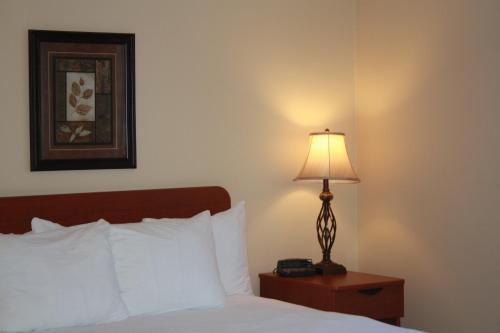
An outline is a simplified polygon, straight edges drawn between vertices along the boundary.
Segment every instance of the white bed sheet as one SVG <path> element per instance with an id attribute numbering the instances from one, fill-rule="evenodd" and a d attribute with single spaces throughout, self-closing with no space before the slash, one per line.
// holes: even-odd
<path id="1" fill-rule="evenodd" d="M 52 333 L 205 333 L 215 332 L 220 333 L 320 333 L 365 333 L 369 332 L 378 333 L 408 333 L 417 331 L 395 327 L 364 317 L 320 311 L 279 301 L 254 296 L 239 295 L 227 297 L 225 306 L 221 308 L 186 310 L 157 315 L 131 317 L 123 321 L 107 324 L 83 327 L 76 327 L 44 331 Z"/>

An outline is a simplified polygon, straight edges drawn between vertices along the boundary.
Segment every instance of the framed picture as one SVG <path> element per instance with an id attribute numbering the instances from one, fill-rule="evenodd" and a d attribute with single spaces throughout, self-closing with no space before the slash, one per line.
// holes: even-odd
<path id="1" fill-rule="evenodd" d="M 134 34 L 72 32 L 29 30 L 29 37 L 31 167 L 31 171 L 60 170 L 136 168 L 135 128 L 135 49 Z"/>

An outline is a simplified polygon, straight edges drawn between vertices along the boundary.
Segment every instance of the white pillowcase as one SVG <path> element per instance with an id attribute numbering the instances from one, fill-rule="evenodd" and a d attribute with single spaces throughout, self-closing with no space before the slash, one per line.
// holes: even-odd
<path id="1" fill-rule="evenodd" d="M 76 229 L 84 227 L 86 227 L 99 223 L 103 222 L 107 223 L 108 222 L 103 219 L 99 219 L 98 221 L 89 223 L 75 225 L 70 227 L 65 227 L 59 224 L 43 219 L 36 217 L 34 217 L 31 222 L 32 231 L 35 233 L 45 232 L 48 231 L 59 230 L 63 228 L 70 229 Z"/>
<path id="2" fill-rule="evenodd" d="M 213 230 L 220 275 L 225 290 L 228 295 L 243 294 L 253 294 L 250 280 L 247 253 L 247 242 L 246 225 L 245 202 L 240 202 L 230 209 L 226 211 L 213 215 L 211 219 Z"/>
<path id="3" fill-rule="evenodd" d="M 225 297 L 218 273 L 212 231 L 210 223 L 210 215 L 207 211 L 192 218 L 188 221 L 184 219 L 169 219 L 169 223 L 160 222 L 124 224 L 112 227 L 110 240 L 112 245 L 118 279 L 122 293 L 122 297 L 131 315 L 152 314 L 191 308 L 223 306 Z"/>
<path id="4" fill-rule="evenodd" d="M 125 319 L 129 315 L 120 297 L 120 293 L 113 266 L 113 260 L 108 241 L 109 225 L 104 221 L 85 228 L 56 230 L 37 234 L 13 235 L 0 235 L 0 331 L 12 332 L 103 323 Z"/>
<path id="5" fill-rule="evenodd" d="M 130 315 L 154 314 L 190 308 L 210 307 L 223 306 L 225 298 L 224 290 L 220 281 L 209 214 L 207 210 L 189 219 L 167 219 L 156 222 L 144 223 L 132 223 L 111 225 L 110 239 L 115 264 L 115 268 L 122 298 L 128 309 Z M 60 225 L 39 219 L 33 219 L 32 224 L 33 231 L 38 232 L 50 228 L 63 228 Z M 82 225 L 71 227 L 76 229 Z"/>
<path id="6" fill-rule="evenodd" d="M 244 294 L 253 294 L 250 281 L 247 254 L 247 244 L 246 227 L 245 206 L 245 202 L 240 202 L 228 210 L 211 216 L 211 222 L 213 230 L 218 267 L 222 284 L 227 295 Z M 170 222 L 170 219 L 156 219 L 146 218 L 142 221 L 149 223 L 156 221 Z"/>

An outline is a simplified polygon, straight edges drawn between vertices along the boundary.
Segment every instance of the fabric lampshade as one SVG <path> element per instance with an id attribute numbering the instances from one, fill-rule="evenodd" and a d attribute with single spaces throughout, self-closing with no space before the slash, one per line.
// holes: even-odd
<path id="1" fill-rule="evenodd" d="M 346 149 L 344 133 L 330 132 L 327 128 L 326 132 L 310 133 L 310 140 L 309 151 L 304 164 L 299 174 L 294 180 L 321 180 L 328 179 L 335 183 L 356 183 L 360 181 L 353 169 Z"/>

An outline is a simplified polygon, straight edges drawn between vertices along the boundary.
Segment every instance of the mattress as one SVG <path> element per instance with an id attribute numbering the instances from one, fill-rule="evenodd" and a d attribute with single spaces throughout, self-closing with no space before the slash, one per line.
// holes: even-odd
<path id="1" fill-rule="evenodd" d="M 335 332 L 342 333 L 364 333 L 368 332 L 379 333 L 404 332 L 408 333 L 417 331 L 392 326 L 364 317 L 321 311 L 279 301 L 253 296 L 238 296 L 227 297 L 225 306 L 220 308 L 186 310 L 156 315 L 131 317 L 123 321 L 93 326 L 68 328 L 45 331 L 52 333 L 196 333 L 206 332 L 229 333 L 239 332 L 244 333 L 302 333 L 306 332 L 311 333 Z"/>

